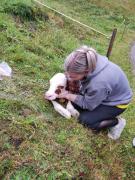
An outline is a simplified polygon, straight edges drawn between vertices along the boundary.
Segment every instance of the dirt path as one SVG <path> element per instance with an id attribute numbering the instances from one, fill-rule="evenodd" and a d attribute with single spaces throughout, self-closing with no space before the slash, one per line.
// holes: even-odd
<path id="1" fill-rule="evenodd" d="M 131 50 L 130 55 L 133 66 L 133 72 L 135 75 L 135 43 L 134 43 L 131 48 Z"/>

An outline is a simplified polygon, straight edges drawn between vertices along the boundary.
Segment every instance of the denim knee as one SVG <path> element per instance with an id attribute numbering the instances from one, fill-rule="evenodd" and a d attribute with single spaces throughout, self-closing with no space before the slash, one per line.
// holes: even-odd
<path id="1" fill-rule="evenodd" d="M 92 129 L 97 130 L 99 129 L 99 123 L 92 123 L 88 117 L 84 114 L 80 114 L 78 121 L 79 119 L 79 123 L 80 123 L 87 127 Z"/>

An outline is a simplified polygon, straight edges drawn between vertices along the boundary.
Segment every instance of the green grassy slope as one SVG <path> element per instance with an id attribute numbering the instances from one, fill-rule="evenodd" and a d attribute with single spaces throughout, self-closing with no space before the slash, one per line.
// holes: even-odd
<path id="1" fill-rule="evenodd" d="M 28 0 L 12 0 L 0 0 L 0 49 L 1 59 L 9 63 L 13 70 L 13 75 L 11 79 L 6 78 L 0 82 L 0 179 L 27 179 L 46 179 L 50 180 L 59 179 L 66 179 L 78 178 L 98 180 L 108 180 L 135 179 L 135 161 L 134 150 L 132 146 L 132 140 L 135 135 L 134 132 L 135 123 L 134 119 L 135 109 L 135 97 L 128 109 L 123 115 L 127 120 L 127 125 L 120 139 L 115 142 L 107 138 L 107 132 L 100 133 L 99 135 L 93 134 L 90 130 L 83 127 L 77 123 L 75 119 L 67 120 L 62 117 L 54 111 L 51 104 L 43 99 L 44 92 L 48 89 L 50 77 L 55 73 L 63 71 L 62 65 L 66 56 L 73 50 L 84 43 L 97 49 L 97 51 L 105 55 L 109 41 L 104 37 L 80 26 L 43 7 L 39 6 L 32 1 Z M 124 1 L 118 0 L 113 1 L 101 0 L 87 0 L 83 1 L 79 0 L 56 0 L 44 0 L 43 2 L 60 11 L 103 32 L 104 33 L 110 35 L 113 28 L 118 26 L 118 32 L 117 36 L 110 59 L 114 62 L 121 66 L 127 75 L 134 93 L 135 91 L 135 79 L 132 73 L 132 66 L 130 62 L 129 55 L 131 43 L 135 39 L 134 35 L 135 31 L 135 0 Z M 122 38 L 125 23 L 127 27 Z"/>

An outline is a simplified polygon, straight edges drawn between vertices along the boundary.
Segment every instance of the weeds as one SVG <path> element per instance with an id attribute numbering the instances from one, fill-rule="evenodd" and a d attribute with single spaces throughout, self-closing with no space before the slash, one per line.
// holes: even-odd
<path id="1" fill-rule="evenodd" d="M 15 17 L 19 17 L 21 21 L 22 22 L 26 20 L 29 21 L 37 21 L 38 19 L 41 20 L 45 20 L 45 21 L 49 19 L 48 15 L 39 8 L 33 7 L 29 5 L 22 2 L 19 2 L 15 4 L 11 3 L 13 4 L 9 3 L 5 3 L 4 8 L 4 12 L 7 13 L 14 15 Z"/>

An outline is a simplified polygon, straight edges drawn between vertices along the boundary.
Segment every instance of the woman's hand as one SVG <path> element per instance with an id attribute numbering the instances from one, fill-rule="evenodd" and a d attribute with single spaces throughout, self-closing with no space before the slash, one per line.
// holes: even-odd
<path id="1" fill-rule="evenodd" d="M 69 93 L 69 92 L 65 90 L 61 92 L 57 97 L 58 98 L 63 98 L 68 99 Z"/>
<path id="2" fill-rule="evenodd" d="M 62 91 L 62 93 L 61 93 L 56 97 L 59 98 L 64 98 L 69 100 L 73 102 L 74 102 L 75 98 L 76 100 L 77 95 L 69 93 L 69 91 L 64 91 L 66 90 Z"/>

